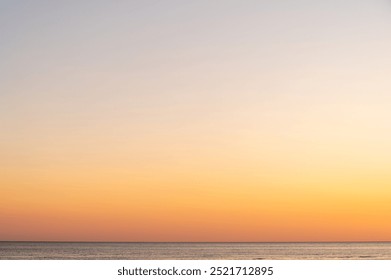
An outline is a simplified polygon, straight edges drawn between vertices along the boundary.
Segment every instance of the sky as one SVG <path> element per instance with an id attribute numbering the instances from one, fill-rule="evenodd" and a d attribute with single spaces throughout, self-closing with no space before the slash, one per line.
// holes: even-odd
<path id="1" fill-rule="evenodd" d="M 0 0 L 0 240 L 31 241 L 249 241 L 391 241 L 391 22 L 391 1 L 380 0 L 218 1 L 140 1 L 46 1 Z"/>

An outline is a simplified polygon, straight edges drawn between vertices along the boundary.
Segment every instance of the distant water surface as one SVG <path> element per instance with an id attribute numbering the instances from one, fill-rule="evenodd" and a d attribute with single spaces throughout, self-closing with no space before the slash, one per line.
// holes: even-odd
<path id="1" fill-rule="evenodd" d="M 222 259 L 233 260 L 237 259 L 246 260 L 262 259 L 273 260 L 293 259 L 291 260 L 351 259 L 355 260 L 362 259 L 384 259 L 391 260 L 391 242 L 355 243 L 105 243 L 31 242 L 0 242 L 0 259 L 16 259 L 23 260 L 54 259 L 63 260 L 68 259 L 137 260 L 153 259 L 157 260 L 170 259 L 188 259 L 199 260 L 204 259 L 215 260 Z"/>

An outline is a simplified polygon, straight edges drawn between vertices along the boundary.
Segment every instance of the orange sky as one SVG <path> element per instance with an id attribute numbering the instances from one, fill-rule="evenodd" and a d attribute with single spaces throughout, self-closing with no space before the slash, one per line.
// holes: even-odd
<path id="1" fill-rule="evenodd" d="M 64 4 L 0 4 L 0 17 L 7 23 L 0 33 L 0 240 L 73 241 L 391 241 L 391 112 L 390 7 L 380 1 L 302 1 L 293 3 L 271 3 L 267 1 L 237 1 L 184 3 L 180 1 L 147 4 L 143 1 L 82 4 L 70 1 Z"/>

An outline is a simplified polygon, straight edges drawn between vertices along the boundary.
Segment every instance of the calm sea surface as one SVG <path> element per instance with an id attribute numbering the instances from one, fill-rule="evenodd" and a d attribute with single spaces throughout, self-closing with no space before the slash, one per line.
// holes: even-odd
<path id="1" fill-rule="evenodd" d="M 111 259 L 118 260 L 129 259 L 137 260 L 154 259 L 158 260 L 165 259 L 208 259 L 212 260 L 223 259 L 241 259 L 245 260 L 260 259 L 295 259 L 299 260 L 306 259 L 316 260 L 321 259 L 384 259 L 391 260 L 391 242 L 380 243 L 56 243 L 34 242 L 0 242 L 0 259 L 80 259 Z"/>

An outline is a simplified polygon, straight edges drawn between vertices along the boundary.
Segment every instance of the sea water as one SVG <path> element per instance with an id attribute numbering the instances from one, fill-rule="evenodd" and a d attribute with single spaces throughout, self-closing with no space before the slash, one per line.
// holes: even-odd
<path id="1" fill-rule="evenodd" d="M 229 260 L 258 260 L 262 259 L 269 260 L 282 260 L 286 259 L 297 260 L 331 260 L 336 259 L 351 260 L 368 259 L 366 260 L 382 259 L 391 260 L 391 242 L 351 243 L 237 243 L 105 243 L 63 242 L 0 242 L 0 259 L 18 259 L 22 260 L 55 259 L 63 260 L 67 259 L 120 260 L 145 260 L 149 259 L 158 260 L 168 259 L 177 260 L 183 259 L 198 260 L 216 260 L 220 259 Z"/>

